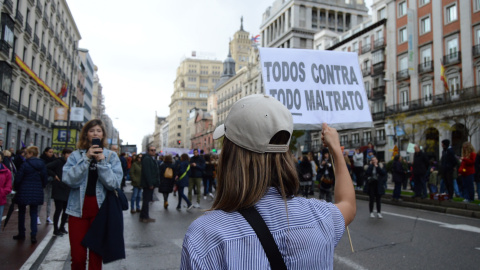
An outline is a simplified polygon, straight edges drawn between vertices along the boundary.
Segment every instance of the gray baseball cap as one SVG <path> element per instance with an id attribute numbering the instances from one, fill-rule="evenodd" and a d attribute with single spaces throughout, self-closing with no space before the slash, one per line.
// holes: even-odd
<path id="1" fill-rule="evenodd" d="M 215 139 L 225 136 L 238 146 L 257 153 L 283 153 L 288 151 L 290 139 L 285 145 L 271 144 L 269 143 L 273 136 L 280 131 L 287 131 L 291 137 L 293 130 L 293 119 L 290 112 L 281 102 L 270 96 L 259 94 L 247 96 L 241 99 L 234 104 L 229 112 L 224 124 L 218 126 L 214 132 L 213 137 Z"/>

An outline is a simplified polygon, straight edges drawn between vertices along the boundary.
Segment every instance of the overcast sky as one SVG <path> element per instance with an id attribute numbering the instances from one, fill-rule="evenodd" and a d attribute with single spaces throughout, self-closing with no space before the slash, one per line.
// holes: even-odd
<path id="1" fill-rule="evenodd" d="M 240 19 L 243 15 L 244 29 L 250 32 L 250 36 L 260 34 L 259 30 L 263 13 L 274 0 L 160 0 L 138 0 L 134 1 L 118 0 L 66 0 L 82 37 L 78 47 L 88 49 L 94 64 L 98 66 L 98 73 L 105 98 L 106 112 L 112 119 L 124 144 L 136 144 L 140 152 L 143 136 L 154 132 L 155 115 L 166 117 L 169 113 L 169 105 L 177 68 L 184 57 L 190 56 L 192 51 L 202 52 L 215 55 L 216 59 L 223 61 L 228 53 L 228 42 L 235 32 L 240 29 Z"/>

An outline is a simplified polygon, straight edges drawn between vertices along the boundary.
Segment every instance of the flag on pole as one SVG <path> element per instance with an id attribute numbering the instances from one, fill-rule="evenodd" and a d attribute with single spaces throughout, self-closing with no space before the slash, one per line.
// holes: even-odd
<path id="1" fill-rule="evenodd" d="M 24 148 L 26 147 L 23 141 L 21 141 L 21 147 Z"/>
<path id="2" fill-rule="evenodd" d="M 58 94 L 58 96 L 62 98 L 65 97 L 66 97 L 68 91 L 67 84 L 68 83 L 64 82 L 60 91 Z"/>
<path id="3" fill-rule="evenodd" d="M 439 61 L 441 62 L 441 75 L 440 73 L 441 78 L 442 82 L 443 80 L 445 91 L 448 92 L 449 90 L 448 84 L 445 76 L 445 69 L 443 63 L 443 61 Z"/>

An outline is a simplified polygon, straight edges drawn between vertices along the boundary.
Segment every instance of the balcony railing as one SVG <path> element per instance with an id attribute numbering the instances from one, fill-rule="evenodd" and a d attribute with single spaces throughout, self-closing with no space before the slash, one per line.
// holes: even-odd
<path id="1" fill-rule="evenodd" d="M 461 52 L 459 51 L 457 52 L 456 52 L 446 55 L 443 57 L 443 61 L 444 65 L 447 65 L 459 63 L 461 62 Z"/>
<path id="2" fill-rule="evenodd" d="M 434 69 L 433 61 L 427 61 L 418 65 L 418 67 L 419 73 L 432 72 Z"/>
<path id="3" fill-rule="evenodd" d="M 19 107 L 20 109 L 19 102 L 13 99 L 10 99 L 10 103 L 9 108 L 16 112 L 19 112 Z"/>
<path id="4" fill-rule="evenodd" d="M 475 44 L 472 48 L 472 52 L 474 57 L 480 56 L 480 44 L 476 45 Z"/>
<path id="5" fill-rule="evenodd" d="M 42 44 L 41 47 L 41 52 L 44 54 L 46 54 L 46 48 L 44 44 Z"/>
<path id="6" fill-rule="evenodd" d="M 372 120 L 375 121 L 381 120 L 385 119 L 385 112 L 375 112 L 377 113 L 372 113 Z"/>
<path id="7" fill-rule="evenodd" d="M 375 40 L 374 45 L 374 49 L 376 49 L 381 48 L 385 46 L 385 43 L 384 38 L 379 38 Z"/>
<path id="8" fill-rule="evenodd" d="M 12 13 L 13 13 L 13 4 L 12 0 L 5 0 L 4 3 L 4 5 L 9 12 Z"/>
<path id="9" fill-rule="evenodd" d="M 41 116 L 39 115 L 37 119 L 37 122 L 42 125 L 44 124 L 44 120 L 43 116 Z"/>
<path id="10" fill-rule="evenodd" d="M 23 27 L 23 18 L 24 20 L 23 16 L 19 10 L 17 10 L 16 13 L 15 18 L 17 22 L 18 24 L 19 22 L 19 25 Z"/>
<path id="11" fill-rule="evenodd" d="M 386 137 L 375 137 L 374 140 L 374 144 L 377 146 L 382 146 L 386 144 Z"/>
<path id="12" fill-rule="evenodd" d="M 7 42 L 3 40 L 0 40 L 0 51 L 6 55 L 9 56 L 10 48 Z"/>
<path id="13" fill-rule="evenodd" d="M 385 93 L 385 85 L 380 85 L 376 87 L 374 87 L 372 88 L 373 92 L 373 98 L 375 99 L 381 97 L 383 97 Z"/>
<path id="14" fill-rule="evenodd" d="M 389 106 L 387 108 L 386 115 L 392 115 L 398 113 L 404 112 L 413 111 L 425 108 L 432 108 L 445 105 L 452 105 L 452 103 L 456 103 L 474 99 L 480 99 L 480 85 L 476 86 L 457 90 L 447 92 L 429 97 L 426 100 L 425 97 L 416 100 L 412 100 L 407 103 L 402 103 Z"/>
<path id="15" fill-rule="evenodd" d="M 367 67 L 362 69 L 362 75 L 365 76 L 363 77 L 368 76 L 372 74 L 372 69 L 371 67 Z"/>
<path id="16" fill-rule="evenodd" d="M 39 48 L 40 44 L 39 38 L 37 34 L 34 34 L 33 43 L 38 46 Z"/>
<path id="17" fill-rule="evenodd" d="M 48 27 L 49 21 L 49 17 L 48 19 L 47 13 L 44 13 L 43 18 L 43 20 L 42 20 L 46 27 L 47 25 Z"/>
<path id="18" fill-rule="evenodd" d="M 54 70 L 55 69 L 57 68 L 57 63 L 54 59 L 53 62 L 53 66 L 52 64 Z"/>
<path id="19" fill-rule="evenodd" d="M 31 113 L 30 111 L 30 115 L 29 118 L 34 121 L 37 121 L 37 113 L 32 111 Z"/>
<path id="20" fill-rule="evenodd" d="M 401 80 L 409 78 L 409 74 L 408 69 L 404 69 L 404 70 L 397 71 L 397 80 Z"/>
<path id="21" fill-rule="evenodd" d="M 51 62 L 52 56 L 50 52 L 48 52 L 47 55 L 47 61 Z"/>
<path id="22" fill-rule="evenodd" d="M 40 1 L 37 0 L 36 9 L 36 11 L 39 15 L 40 17 L 42 14 L 42 7 Z"/>
<path id="23" fill-rule="evenodd" d="M 8 106 L 9 102 L 9 94 L 5 92 L 2 90 L 0 90 L 0 103 L 4 104 L 4 105 Z"/>
<path id="24" fill-rule="evenodd" d="M 28 0 L 28 1 L 32 7 L 34 4 L 34 0 Z"/>
<path id="25" fill-rule="evenodd" d="M 51 3 L 52 15 L 53 13 L 56 9 L 56 4 L 54 2 L 53 0 Z"/>
<path id="26" fill-rule="evenodd" d="M 20 110 L 20 114 L 28 118 L 29 116 L 29 110 L 26 106 L 22 105 Z"/>
<path id="27" fill-rule="evenodd" d="M 373 75 L 377 75 L 383 73 L 384 71 L 384 64 L 385 64 L 382 60 L 382 62 L 377 63 L 373 65 Z"/>
<path id="28" fill-rule="evenodd" d="M 32 37 L 32 29 L 30 25 L 29 26 L 28 21 L 25 26 L 25 33 L 29 35 L 29 37 Z"/>
<path id="29" fill-rule="evenodd" d="M 366 44 L 368 45 L 362 46 L 361 53 L 363 54 L 371 51 L 371 44 Z"/>

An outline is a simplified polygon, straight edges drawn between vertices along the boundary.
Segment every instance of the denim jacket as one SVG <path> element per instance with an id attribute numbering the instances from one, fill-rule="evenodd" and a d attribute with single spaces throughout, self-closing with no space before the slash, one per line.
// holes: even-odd
<path id="1" fill-rule="evenodd" d="M 71 154 L 63 168 L 63 176 L 62 181 L 72 188 L 71 189 L 67 206 L 66 213 L 73 216 L 78 217 L 82 217 L 83 206 L 88 180 L 88 175 L 90 163 L 90 159 L 86 155 L 86 150 L 76 150 Z M 107 189 L 112 190 L 120 187 L 123 176 L 123 173 L 120 161 L 116 153 L 107 149 L 103 149 L 103 154 L 105 155 L 105 159 L 97 163 L 98 179 L 96 186 L 96 197 L 99 208 L 105 199 Z"/>

